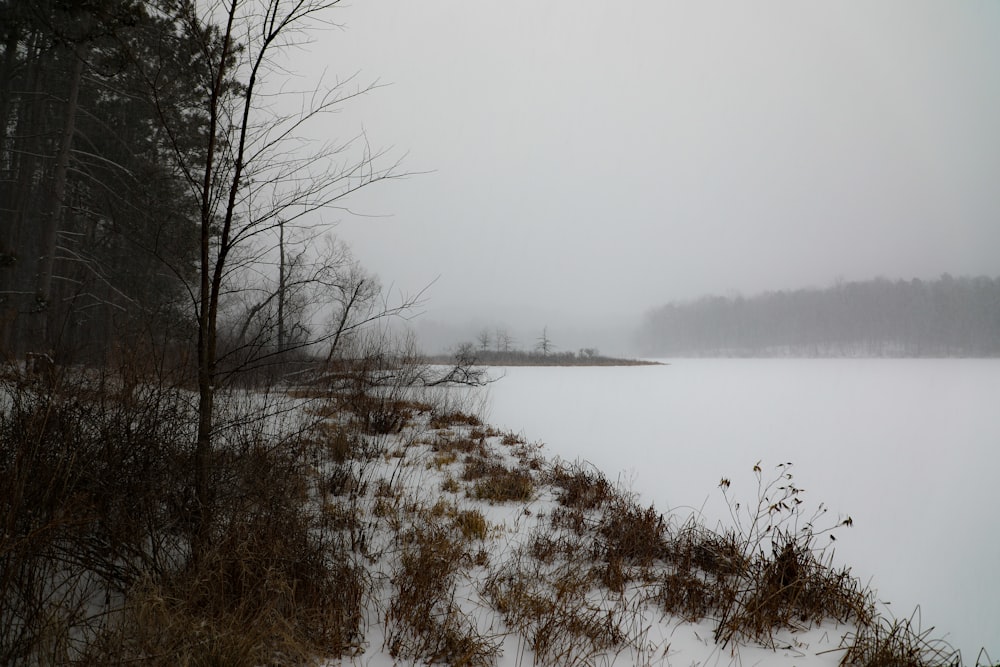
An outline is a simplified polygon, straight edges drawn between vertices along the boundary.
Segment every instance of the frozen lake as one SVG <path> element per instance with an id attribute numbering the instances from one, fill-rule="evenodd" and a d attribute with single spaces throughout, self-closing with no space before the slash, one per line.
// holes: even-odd
<path id="1" fill-rule="evenodd" d="M 979 648 L 986 647 L 994 661 L 1000 660 L 1000 381 L 1000 360 L 909 360 L 693 359 L 671 361 L 668 366 L 605 368 L 507 368 L 504 377 L 490 387 L 492 423 L 545 443 L 550 456 L 591 461 L 612 479 L 620 478 L 660 511 L 675 510 L 685 516 L 695 509 L 703 511 L 710 525 L 727 515 L 718 486 L 722 476 L 733 480 L 729 496 L 745 504 L 755 503 L 757 486 L 751 468 L 761 459 L 766 478 L 778 463 L 789 462 L 809 508 L 826 503 L 832 523 L 840 515 L 853 517 L 854 527 L 837 530 L 837 561 L 851 566 L 855 575 L 870 583 L 895 616 L 910 616 L 919 604 L 923 629 L 933 626 L 973 665 Z"/>

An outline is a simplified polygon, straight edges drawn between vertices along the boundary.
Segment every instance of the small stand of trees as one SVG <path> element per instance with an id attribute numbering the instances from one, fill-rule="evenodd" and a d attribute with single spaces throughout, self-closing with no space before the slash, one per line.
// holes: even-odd
<path id="1" fill-rule="evenodd" d="M 578 351 L 557 351 L 557 347 L 549 336 L 547 327 L 543 328 L 532 350 L 524 350 L 516 347 L 513 339 L 504 328 L 498 326 L 493 333 L 488 329 L 481 330 L 476 336 L 475 342 L 460 343 L 452 357 L 444 356 L 432 357 L 428 360 L 433 363 L 456 363 L 463 367 L 484 366 L 599 366 L 652 365 L 654 362 L 602 356 L 596 348 L 582 348 Z"/>

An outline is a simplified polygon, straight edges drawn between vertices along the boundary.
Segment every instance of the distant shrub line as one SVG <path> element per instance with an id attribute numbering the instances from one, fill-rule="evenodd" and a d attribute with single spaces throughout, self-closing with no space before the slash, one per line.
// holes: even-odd
<path id="1" fill-rule="evenodd" d="M 646 360 L 609 357 L 595 353 L 591 354 L 569 351 L 544 353 L 535 351 L 514 350 L 508 351 L 482 350 L 474 350 L 465 345 L 454 355 L 440 355 L 428 357 L 428 363 L 451 364 L 460 359 L 467 364 L 490 366 L 578 366 L 582 367 L 603 366 L 635 366 L 660 365 L 660 362 Z"/>

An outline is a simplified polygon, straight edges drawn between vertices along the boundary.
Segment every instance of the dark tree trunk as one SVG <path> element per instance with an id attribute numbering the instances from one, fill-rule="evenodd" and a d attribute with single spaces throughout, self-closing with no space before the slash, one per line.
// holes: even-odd
<path id="1" fill-rule="evenodd" d="M 84 65 L 84 57 L 74 52 L 73 68 L 70 81 L 63 126 L 54 168 L 51 193 L 48 204 L 49 208 L 44 216 L 35 297 L 39 308 L 35 344 L 45 350 L 54 348 L 55 324 L 59 315 L 52 301 L 52 285 L 58 234 L 64 218 L 66 180 L 74 134 L 79 92 Z"/>

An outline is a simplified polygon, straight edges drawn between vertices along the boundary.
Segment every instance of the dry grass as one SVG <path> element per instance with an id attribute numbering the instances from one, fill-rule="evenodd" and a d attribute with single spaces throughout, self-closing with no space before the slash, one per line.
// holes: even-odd
<path id="1" fill-rule="evenodd" d="M 433 412 L 429 421 L 429 427 L 433 429 L 446 429 L 453 426 L 461 426 L 480 427 L 483 425 L 481 420 L 474 415 L 457 410 L 446 412 Z"/>
<path id="2" fill-rule="evenodd" d="M 550 564 L 582 559 L 580 545 L 590 542 L 589 557 L 599 562 L 591 569 L 593 581 L 619 597 L 632 585 L 647 586 L 653 583 L 655 592 L 649 597 L 666 613 L 691 621 L 714 619 L 716 640 L 721 646 L 736 641 L 773 645 L 775 631 L 786 628 L 805 629 L 829 619 L 864 624 L 872 620 L 872 598 L 846 570 L 835 570 L 816 543 L 817 531 L 809 521 L 807 527 L 793 532 L 790 528 L 799 524 L 800 510 L 799 491 L 784 468 L 779 471 L 778 481 L 761 485 L 759 506 L 751 521 L 726 530 L 711 530 L 692 518 L 676 529 L 652 507 L 642 507 L 628 494 L 612 487 L 600 473 L 580 464 L 558 464 L 548 473 L 561 507 L 551 512 L 550 533 L 536 535 L 528 542 L 528 553 L 541 563 Z"/>
<path id="3" fill-rule="evenodd" d="M 428 467 L 434 467 L 438 469 L 448 466 L 458 461 L 461 454 L 484 460 L 490 455 L 484 440 L 467 437 L 454 437 L 439 433 L 435 439 L 430 444 L 430 448 L 433 455 Z"/>
<path id="4" fill-rule="evenodd" d="M 536 664 L 570 666 L 591 664 L 596 656 L 607 651 L 616 651 L 628 641 L 623 625 L 623 609 L 613 604 L 604 604 L 608 601 L 595 592 L 596 580 L 592 571 L 577 561 L 562 562 L 554 567 L 544 567 L 531 558 L 515 558 L 491 574 L 484 587 L 484 593 L 501 613 L 507 625 L 523 636 L 534 653 Z"/>
<path id="5" fill-rule="evenodd" d="M 483 514 L 478 510 L 460 510 L 455 512 L 453 519 L 453 523 L 466 541 L 479 540 L 485 540 L 488 534 L 489 525 Z"/>
<path id="6" fill-rule="evenodd" d="M 870 624 L 875 616 L 873 598 L 846 569 L 837 570 L 832 567 L 832 557 L 817 543 L 819 536 L 829 534 L 834 528 L 850 526 L 852 521 L 849 517 L 825 528 L 818 524 L 826 510 L 821 507 L 810 518 L 803 515 L 802 491 L 796 486 L 788 464 L 779 465 L 773 478 L 766 482 L 759 464 L 753 467 L 758 483 L 757 508 L 748 508 L 743 516 L 738 513 L 739 503 L 732 503 L 735 530 L 723 544 L 723 568 L 739 565 L 735 573 L 717 579 L 722 594 L 715 634 L 716 641 L 724 646 L 735 640 L 749 640 L 765 646 L 773 646 L 775 630 L 783 628 L 804 629 L 828 619 L 865 625 Z M 723 479 L 720 485 L 724 492 L 729 488 L 729 480 Z"/>
<path id="7" fill-rule="evenodd" d="M 766 646 L 771 644 L 774 630 L 778 628 L 808 628 L 827 619 L 864 624 L 871 622 L 872 600 L 848 570 L 834 570 L 830 564 L 819 560 L 818 551 L 808 537 L 785 534 L 777 536 L 770 555 L 754 558 L 735 580 L 733 594 L 728 596 L 716 632 L 716 639 L 724 645 L 734 639 L 745 638 Z"/>
<path id="8" fill-rule="evenodd" d="M 536 485 L 530 473 L 519 469 L 511 469 L 499 464 L 495 464 L 478 476 L 471 490 L 470 494 L 473 498 L 490 502 L 525 502 L 532 499 Z"/>
<path id="9" fill-rule="evenodd" d="M 458 460 L 458 454 L 454 451 L 448 451 L 435 454 L 431 462 L 428 463 L 428 468 L 432 467 L 439 470 L 454 463 Z"/>
<path id="10" fill-rule="evenodd" d="M 864 626 L 854 635 L 847 638 L 849 646 L 840 663 L 841 667 L 951 667 L 962 664 L 960 654 L 943 641 L 933 639 L 930 634 L 933 629 L 922 631 L 919 626 L 919 608 L 910 619 L 878 619 Z"/>
<path id="11" fill-rule="evenodd" d="M 502 434 L 491 426 L 480 424 L 482 425 L 474 427 L 470 430 L 469 435 L 470 439 L 477 441 L 481 441 L 487 438 L 499 437 Z"/>
<path id="12" fill-rule="evenodd" d="M 718 531 L 710 530 L 693 518 L 689 518 L 670 538 L 667 551 L 667 559 L 677 570 L 689 572 L 699 571 L 719 579 L 735 575 L 746 570 L 747 564 L 743 551 L 743 545 L 738 534 L 731 529 Z"/>
<path id="13" fill-rule="evenodd" d="M 132 591 L 119 623 L 92 645 L 84 658 L 86 663 L 97 664 L 134 661 L 152 665 L 249 665 L 253 664 L 300 665 L 321 656 L 337 656 L 358 651 L 361 645 L 363 597 L 369 586 L 357 568 L 349 565 L 343 555 L 330 563 L 326 552 L 300 543 L 285 543 L 289 533 L 285 526 L 269 535 L 258 526 L 246 525 L 235 531 L 193 570 L 161 584 L 148 583 Z"/>
<path id="14" fill-rule="evenodd" d="M 522 436 L 512 432 L 506 432 L 501 435 L 501 444 L 509 447 L 525 443 L 526 442 Z"/>
<path id="15" fill-rule="evenodd" d="M 342 463 L 357 456 L 360 451 L 360 442 L 356 434 L 335 421 L 325 420 L 315 424 L 309 433 L 309 437 L 323 448 L 329 459 L 336 463 Z"/>
<path id="16" fill-rule="evenodd" d="M 338 496 L 342 496 L 364 492 L 362 485 L 352 466 L 348 462 L 332 465 L 330 471 L 319 481 L 318 490 L 322 493 Z"/>
<path id="17" fill-rule="evenodd" d="M 455 602 L 456 575 L 471 559 L 464 542 L 442 525 L 429 524 L 415 529 L 404 536 L 399 568 L 393 579 L 395 593 L 386 616 L 386 646 L 393 657 L 410 660 L 457 665 L 490 665 L 499 653 L 499 640 L 481 634 L 473 621 Z"/>
<path id="18" fill-rule="evenodd" d="M 362 622 L 366 591 L 371 588 L 362 569 L 354 565 L 339 534 L 356 530 L 356 516 L 331 502 L 314 515 L 307 500 L 309 481 L 300 457 L 293 451 L 253 447 L 244 452 L 219 455 L 219 466 L 230 473 L 226 493 L 219 495 L 217 510 L 217 529 L 208 548 L 181 570 L 141 581 L 129 592 L 121 618 L 87 649 L 87 662 L 135 661 L 157 665 L 192 664 L 301 664 L 321 656 L 338 656 L 358 650 L 363 636 Z"/>
<path id="19" fill-rule="evenodd" d="M 579 561 L 585 559 L 589 560 L 590 551 L 589 546 L 580 536 L 573 533 L 558 533 L 547 530 L 537 530 L 527 542 L 526 553 L 539 562 L 546 564 L 550 564 L 560 560 L 572 560 Z"/>
<path id="20" fill-rule="evenodd" d="M 669 536 L 666 546 L 665 557 L 670 567 L 662 576 L 656 600 L 665 613 L 677 616 L 691 622 L 699 621 L 712 614 L 716 614 L 733 597 L 732 580 L 747 567 L 738 536 L 732 531 L 719 532 L 707 529 L 703 524 L 691 518 Z"/>
<path id="21" fill-rule="evenodd" d="M 361 432 L 374 435 L 386 435 L 398 433 L 418 414 L 431 412 L 432 407 L 424 403 L 400 398 L 392 393 L 372 390 L 338 396 L 338 408 L 354 415 L 353 428 Z"/>
<path id="22" fill-rule="evenodd" d="M 666 537 L 667 527 L 664 517 L 656 511 L 654 507 L 642 508 L 627 498 L 617 497 L 608 506 L 597 530 L 601 538 L 600 553 L 605 562 L 618 561 L 629 565 L 648 567 L 664 559 L 668 552 Z"/>
<path id="23" fill-rule="evenodd" d="M 688 622 L 699 622 L 720 606 L 718 583 L 700 573 L 687 570 L 679 570 L 664 575 L 660 589 L 655 600 L 667 614 L 679 617 Z"/>
<path id="24" fill-rule="evenodd" d="M 558 463 L 554 466 L 549 475 L 549 482 L 561 490 L 556 500 L 561 504 L 567 507 L 585 510 L 597 509 L 612 499 L 615 495 L 612 486 L 600 471 L 581 462 L 577 462 L 570 465 Z"/>
<path id="25" fill-rule="evenodd" d="M 442 491 L 455 494 L 461 490 L 461 485 L 452 475 L 448 475 L 441 484 Z"/>

